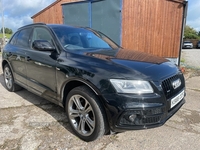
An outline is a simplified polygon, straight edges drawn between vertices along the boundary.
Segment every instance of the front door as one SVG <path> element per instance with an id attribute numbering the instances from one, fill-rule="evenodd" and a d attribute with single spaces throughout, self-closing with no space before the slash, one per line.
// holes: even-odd
<path id="1" fill-rule="evenodd" d="M 39 95 L 49 100 L 55 101 L 56 99 L 56 66 L 57 60 L 54 59 L 50 57 L 50 56 L 52 52 L 48 51 L 39 51 L 32 48 L 32 45 L 30 50 L 26 52 L 26 58 L 27 64 L 26 62 L 27 78 L 27 83 L 29 90 L 30 90 Z M 52 35 L 48 32 L 50 31 L 43 27 L 37 27 L 33 29 L 33 32 L 31 40 L 31 46 L 34 40 L 46 40 L 50 42 L 53 46 L 53 40 Z"/>

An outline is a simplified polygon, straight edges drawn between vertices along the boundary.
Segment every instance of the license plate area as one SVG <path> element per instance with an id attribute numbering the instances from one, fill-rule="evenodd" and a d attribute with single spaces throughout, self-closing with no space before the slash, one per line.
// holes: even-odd
<path id="1" fill-rule="evenodd" d="M 172 97 L 171 101 L 170 110 L 172 108 L 177 104 L 184 98 L 185 93 L 184 89 L 183 91 L 173 98 Z"/>

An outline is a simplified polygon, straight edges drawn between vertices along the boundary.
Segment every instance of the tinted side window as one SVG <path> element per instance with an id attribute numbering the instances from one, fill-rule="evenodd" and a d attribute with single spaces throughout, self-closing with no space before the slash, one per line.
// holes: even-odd
<path id="1" fill-rule="evenodd" d="M 13 36 L 11 40 L 10 39 L 10 44 L 15 45 L 16 45 L 19 32 L 16 32 Z"/>
<path id="2" fill-rule="evenodd" d="M 25 29 L 21 30 L 19 34 L 18 33 L 17 45 L 24 47 L 29 47 L 29 42 L 30 36 L 32 29 L 30 28 Z"/>
<path id="3" fill-rule="evenodd" d="M 36 40 L 46 40 L 53 45 L 52 40 L 53 40 L 51 35 L 48 30 L 44 28 L 36 27 L 33 32 L 33 35 L 31 44 Z"/>

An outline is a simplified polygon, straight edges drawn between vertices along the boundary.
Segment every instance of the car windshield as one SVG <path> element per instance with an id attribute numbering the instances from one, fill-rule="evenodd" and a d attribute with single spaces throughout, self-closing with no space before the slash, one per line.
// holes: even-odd
<path id="1" fill-rule="evenodd" d="M 183 43 L 192 43 L 190 41 L 186 41 Z"/>
<path id="2" fill-rule="evenodd" d="M 51 27 L 55 33 L 61 44 L 65 49 L 70 50 L 87 50 L 106 49 L 118 49 L 119 47 L 119 46 L 106 36 L 100 32 L 93 30 L 89 28 L 80 28 L 64 26 L 54 26 L 56 27 Z"/>

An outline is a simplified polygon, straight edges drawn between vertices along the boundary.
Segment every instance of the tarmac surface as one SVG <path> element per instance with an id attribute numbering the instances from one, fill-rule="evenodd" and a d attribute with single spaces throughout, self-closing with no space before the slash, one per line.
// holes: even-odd
<path id="1" fill-rule="evenodd" d="M 1 66 L 0 69 L 0 150 L 8 150 L 12 149 L 27 150 L 46 150 L 50 149 L 61 150 L 141 150 L 193 150 L 200 150 L 200 73 L 198 69 L 193 69 L 199 67 L 199 52 L 195 50 L 184 50 L 181 59 L 185 66 L 190 66 L 190 68 L 185 70 L 186 88 L 186 102 L 180 110 L 166 122 L 163 126 L 156 128 L 144 130 L 139 130 L 129 131 L 113 135 L 104 135 L 102 138 L 92 142 L 85 142 L 77 138 L 73 133 L 69 125 L 64 109 L 25 90 L 17 92 L 8 92 L 5 88 Z"/>

